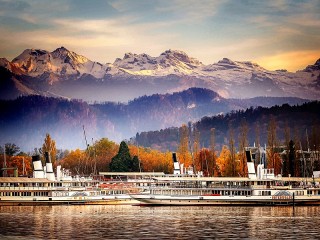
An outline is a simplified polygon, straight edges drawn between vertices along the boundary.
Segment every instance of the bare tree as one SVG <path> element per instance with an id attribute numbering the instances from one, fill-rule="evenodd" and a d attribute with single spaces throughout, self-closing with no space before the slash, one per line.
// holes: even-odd
<path id="1" fill-rule="evenodd" d="M 278 153 L 276 152 L 278 148 L 279 143 L 278 145 L 277 134 L 277 124 L 274 116 L 271 116 L 270 119 L 268 126 L 268 131 L 267 129 L 268 134 L 267 139 L 269 149 L 268 150 L 268 165 L 270 168 L 274 168 L 275 174 L 280 174 L 282 166 L 280 157 Z"/>
<path id="2" fill-rule="evenodd" d="M 240 122 L 239 140 L 239 149 L 240 167 L 240 173 L 242 176 L 246 176 L 247 174 L 247 164 L 245 153 L 245 147 L 249 146 L 248 145 L 248 133 L 249 129 L 247 123 L 245 119 L 242 119 L 241 124 Z"/>
<path id="3" fill-rule="evenodd" d="M 215 151 L 215 128 L 211 128 L 210 131 L 210 149 L 212 156 L 211 160 L 212 162 L 212 176 L 218 176 L 217 173 L 218 175 L 216 160 L 217 159 Z"/>
<path id="4" fill-rule="evenodd" d="M 189 145 L 189 136 L 188 138 L 189 133 L 187 125 L 183 124 L 180 129 L 180 143 L 178 147 L 178 150 L 180 161 L 182 164 L 186 165 L 187 161 L 188 163 Z"/>
<path id="5" fill-rule="evenodd" d="M 235 157 L 236 153 L 235 144 L 234 135 L 234 131 L 231 122 L 229 124 L 229 140 L 230 158 L 230 162 L 229 162 L 231 165 L 231 174 L 232 176 L 236 176 L 236 163 L 235 165 L 236 158 L 235 160 L 236 156 Z"/>

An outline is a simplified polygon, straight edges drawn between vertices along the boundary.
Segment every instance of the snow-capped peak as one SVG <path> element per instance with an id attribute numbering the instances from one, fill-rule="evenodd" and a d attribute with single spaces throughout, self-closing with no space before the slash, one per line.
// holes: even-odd
<path id="1" fill-rule="evenodd" d="M 185 52 L 176 50 L 167 50 L 157 57 L 152 57 L 146 54 L 142 54 L 126 53 L 123 58 L 124 59 L 117 58 L 113 65 L 120 68 L 124 71 L 130 74 L 137 75 L 151 75 L 162 76 L 170 74 L 191 74 L 194 69 L 203 65 L 197 59 L 189 57 Z"/>
<path id="2" fill-rule="evenodd" d="M 168 58 L 176 59 L 182 62 L 196 66 L 202 65 L 202 63 L 196 59 L 188 56 L 184 51 L 177 50 L 173 50 L 169 49 L 161 54 L 160 56 L 166 56 Z"/>
<path id="3" fill-rule="evenodd" d="M 59 47 L 61 48 L 58 48 L 51 53 L 54 58 L 59 58 L 67 63 L 78 64 L 83 64 L 90 61 L 90 60 L 83 56 L 79 55 L 74 52 L 70 51 L 67 49 L 63 47 Z"/>
<path id="4" fill-rule="evenodd" d="M 52 52 L 36 49 L 27 49 L 21 54 L 12 61 L 14 65 L 20 68 L 27 74 L 34 77 L 42 75 L 46 73 L 54 74 L 58 76 L 62 76 L 71 75 L 80 76 L 85 73 L 90 74 L 96 77 L 102 77 L 105 75 L 106 67 L 99 63 L 90 61 L 90 60 L 83 56 L 79 55 L 74 52 L 70 51 L 64 47 L 60 47 Z"/>

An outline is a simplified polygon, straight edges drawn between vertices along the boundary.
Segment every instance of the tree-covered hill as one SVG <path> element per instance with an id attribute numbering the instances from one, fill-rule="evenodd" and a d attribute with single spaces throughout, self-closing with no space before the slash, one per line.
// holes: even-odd
<path id="1" fill-rule="evenodd" d="M 195 122 L 206 116 L 210 119 L 214 116 L 227 113 L 232 111 L 243 110 L 251 106 L 267 106 L 286 103 L 293 105 L 302 103 L 307 100 L 296 98 L 263 98 L 240 100 L 223 98 L 211 90 L 199 88 L 193 88 L 171 94 L 156 94 L 135 99 L 127 103 L 116 103 L 110 102 L 90 104 L 80 100 L 70 100 L 62 98 L 45 97 L 36 95 L 30 96 L 21 96 L 14 100 L 0 100 L 0 144 L 11 142 L 16 144 L 26 151 L 30 151 L 39 146 L 48 132 L 55 139 L 59 148 L 80 148 L 86 146 L 83 128 L 84 126 L 87 136 L 87 142 L 105 137 L 118 142 L 136 135 L 136 133 L 163 129 L 180 126 L 184 123 Z M 161 137 L 157 142 L 158 137 L 150 140 L 148 136 L 137 140 L 146 145 L 161 144 L 165 146 L 167 141 L 171 141 L 169 149 L 174 149 L 176 136 L 169 139 Z M 207 142 L 205 137 L 203 143 Z M 205 128 L 199 125 L 199 128 Z"/>
<path id="2" fill-rule="evenodd" d="M 249 145 L 258 144 L 265 145 L 267 142 L 267 136 L 268 126 L 272 118 L 276 123 L 276 134 L 279 145 L 284 144 L 285 135 L 285 131 L 288 130 L 290 135 L 290 139 L 295 139 L 301 142 L 304 147 L 307 147 L 307 137 L 308 135 L 309 147 L 320 144 L 320 102 L 315 101 L 299 105 L 291 106 L 287 104 L 280 106 L 274 106 L 270 108 L 261 107 L 251 108 L 244 110 L 233 111 L 229 113 L 216 116 L 204 117 L 199 121 L 192 124 L 191 128 L 200 131 L 200 145 L 207 148 L 210 144 L 210 129 L 215 128 L 215 141 L 217 149 L 221 149 L 223 145 L 229 145 L 230 129 L 233 131 L 236 144 L 239 137 L 241 123 L 245 122 L 248 127 L 248 135 Z M 174 151 L 176 150 L 180 140 L 179 131 L 178 127 L 171 127 L 158 131 L 142 132 L 138 134 L 131 140 L 143 146 L 164 150 L 168 149 Z"/>

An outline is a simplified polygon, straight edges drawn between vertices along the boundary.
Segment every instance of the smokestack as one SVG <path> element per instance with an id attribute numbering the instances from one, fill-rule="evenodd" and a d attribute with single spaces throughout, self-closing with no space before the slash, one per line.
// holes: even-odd
<path id="1" fill-rule="evenodd" d="M 32 156 L 33 169 L 34 169 L 33 173 L 33 177 L 36 178 L 44 178 L 44 174 L 42 164 L 40 159 L 40 155 L 36 155 Z"/>
<path id="2" fill-rule="evenodd" d="M 174 152 L 173 151 L 172 155 L 174 166 L 174 174 L 180 174 L 180 165 L 177 159 L 176 153 Z"/>
<path id="3" fill-rule="evenodd" d="M 244 152 L 246 152 L 247 164 L 248 171 L 248 175 L 249 179 L 256 179 L 256 176 L 254 162 L 252 160 L 251 150 L 249 149 L 248 149 Z"/>
<path id="4" fill-rule="evenodd" d="M 45 152 L 46 165 L 46 178 L 51 181 L 54 181 L 55 179 L 54 173 L 53 171 L 53 167 L 51 161 L 50 156 L 48 152 Z"/>

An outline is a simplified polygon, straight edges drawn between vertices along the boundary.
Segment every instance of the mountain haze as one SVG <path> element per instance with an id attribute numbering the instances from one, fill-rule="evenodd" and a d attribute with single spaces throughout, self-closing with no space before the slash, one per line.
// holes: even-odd
<path id="1" fill-rule="evenodd" d="M 205 116 L 212 116 L 236 110 L 243 110 L 251 106 L 264 106 L 269 107 L 276 104 L 280 105 L 284 103 L 288 103 L 292 105 L 301 104 L 307 100 L 296 98 L 273 98 L 269 97 L 246 99 L 241 100 L 233 99 L 225 99 L 215 92 L 207 89 L 196 88 L 192 88 L 187 90 L 170 94 L 156 94 L 149 96 L 143 96 L 130 101 L 126 104 L 109 102 L 103 103 L 88 104 L 87 102 L 79 100 L 70 100 L 62 98 L 45 97 L 37 95 L 20 97 L 14 100 L 1 100 L 0 103 L 0 140 L 2 145 L 8 142 L 13 142 L 27 151 L 33 150 L 33 148 L 41 145 L 46 133 L 49 133 L 57 143 L 57 147 L 70 149 L 85 147 L 86 145 L 83 134 L 83 125 L 87 134 L 87 139 L 92 139 L 96 140 L 105 137 L 118 142 L 124 139 L 128 139 L 134 136 L 139 132 L 145 131 L 158 130 L 170 127 L 177 127 L 184 123 L 194 122 Z"/>

